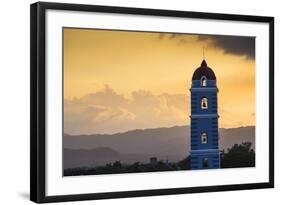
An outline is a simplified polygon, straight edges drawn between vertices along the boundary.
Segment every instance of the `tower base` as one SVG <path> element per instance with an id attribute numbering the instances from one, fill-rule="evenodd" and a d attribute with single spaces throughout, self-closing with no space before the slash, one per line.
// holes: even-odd
<path id="1" fill-rule="evenodd" d="M 213 150 L 192 150 L 190 154 L 190 159 L 191 159 L 190 163 L 191 170 L 202 169 L 215 169 L 220 168 L 220 156 L 218 148 Z"/>

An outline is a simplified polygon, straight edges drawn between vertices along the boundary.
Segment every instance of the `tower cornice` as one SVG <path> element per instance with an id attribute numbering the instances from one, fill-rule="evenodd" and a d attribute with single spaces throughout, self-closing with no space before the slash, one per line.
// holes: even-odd
<path id="1" fill-rule="evenodd" d="M 211 92 L 215 91 L 218 92 L 218 88 L 216 87 L 207 87 L 209 88 L 203 87 L 197 87 L 195 88 L 190 88 L 190 92 L 196 91 L 201 92 Z"/>
<path id="2" fill-rule="evenodd" d="M 190 115 L 190 118 L 219 118 L 219 115 L 217 114 L 194 114 Z"/>

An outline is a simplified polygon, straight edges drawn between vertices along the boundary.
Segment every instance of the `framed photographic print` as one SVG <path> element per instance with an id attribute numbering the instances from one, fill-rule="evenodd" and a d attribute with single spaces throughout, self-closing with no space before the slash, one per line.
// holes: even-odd
<path id="1" fill-rule="evenodd" d="M 129 197 L 265 188 L 274 188 L 274 21 L 273 17 L 222 14 L 180 11 L 70 4 L 40 2 L 31 5 L 31 179 L 30 184 L 31 200 L 37 203 Z"/>

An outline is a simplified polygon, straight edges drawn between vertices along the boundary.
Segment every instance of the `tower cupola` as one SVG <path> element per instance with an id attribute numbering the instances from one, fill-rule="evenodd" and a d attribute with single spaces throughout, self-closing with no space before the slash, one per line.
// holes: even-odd
<path id="1" fill-rule="evenodd" d="M 201 80 L 202 77 L 205 76 L 207 80 L 216 80 L 216 77 L 214 71 L 209 67 L 208 66 L 206 61 L 204 60 L 203 60 L 200 67 L 198 67 L 195 71 L 193 75 L 192 80 Z"/>

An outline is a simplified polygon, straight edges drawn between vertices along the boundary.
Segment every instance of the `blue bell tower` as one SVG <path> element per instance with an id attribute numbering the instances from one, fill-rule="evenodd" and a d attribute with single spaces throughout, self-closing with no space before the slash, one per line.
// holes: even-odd
<path id="1" fill-rule="evenodd" d="M 191 140 L 190 165 L 192 170 L 199 169 L 209 169 L 220 168 L 219 140 L 218 123 L 217 96 L 218 89 L 216 83 L 216 78 L 215 74 L 211 68 L 209 68 L 205 60 L 203 60 L 200 67 L 196 69 L 193 75 L 192 80 L 192 84 L 190 89 L 191 95 Z"/>

